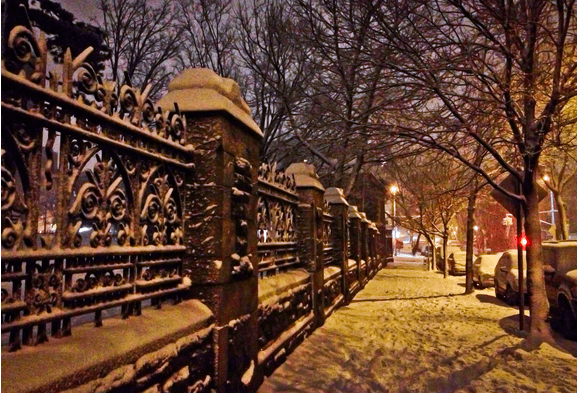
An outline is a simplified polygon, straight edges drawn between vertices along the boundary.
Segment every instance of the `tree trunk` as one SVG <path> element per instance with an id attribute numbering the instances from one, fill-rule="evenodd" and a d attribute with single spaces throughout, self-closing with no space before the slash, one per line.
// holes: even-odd
<path id="1" fill-rule="evenodd" d="M 358 154 L 356 160 L 356 161 L 351 174 L 347 181 L 346 185 L 344 188 L 344 193 L 347 198 L 352 191 L 354 187 L 360 172 L 364 164 L 364 154 Z M 345 176 L 345 174 L 342 175 Z"/>
<path id="2" fill-rule="evenodd" d="M 549 311 L 549 305 L 545 288 L 544 273 L 543 268 L 541 238 L 541 230 L 539 214 L 539 202 L 537 190 L 535 186 L 535 181 L 532 174 L 526 174 L 523 185 L 523 192 L 526 202 L 524 207 L 525 221 L 525 231 L 528 242 L 526 253 L 527 265 L 527 286 L 530 299 L 530 333 L 524 344 L 526 348 L 535 348 L 545 341 L 552 343 L 554 342 L 547 319 Z"/>
<path id="3" fill-rule="evenodd" d="M 432 250 L 432 270 L 434 270 L 435 272 L 436 266 L 436 260 L 437 258 L 435 240 L 435 235 L 432 235 L 431 240 Z"/>
<path id="4" fill-rule="evenodd" d="M 448 274 L 448 260 L 447 249 L 448 237 L 449 236 L 445 235 L 443 237 L 443 256 L 444 260 L 443 264 L 444 274 L 444 278 L 447 278 Z"/>
<path id="5" fill-rule="evenodd" d="M 473 292 L 473 264 L 474 222 L 475 204 L 477 196 L 477 190 L 475 186 L 470 192 L 468 200 L 467 214 L 466 239 L 466 289 L 465 293 L 468 294 Z"/>
<path id="6" fill-rule="evenodd" d="M 554 196 L 559 219 L 557 222 L 558 225 L 557 232 L 559 234 L 558 239 L 561 240 L 569 240 L 569 230 L 566 204 L 562 198 L 561 194 L 557 192 L 553 192 Z"/>
<path id="7" fill-rule="evenodd" d="M 434 244 L 431 238 L 428 234 L 424 234 L 424 236 L 426 240 L 430 246 L 433 251 Z M 426 254 L 425 256 L 426 258 L 428 271 L 432 270 L 431 269 L 430 264 L 430 256 Z"/>
<path id="8" fill-rule="evenodd" d="M 419 248 L 419 244 L 421 236 L 421 233 L 418 233 L 417 235 L 417 239 L 414 243 L 412 240 L 412 255 L 414 255 L 415 256 Z"/>

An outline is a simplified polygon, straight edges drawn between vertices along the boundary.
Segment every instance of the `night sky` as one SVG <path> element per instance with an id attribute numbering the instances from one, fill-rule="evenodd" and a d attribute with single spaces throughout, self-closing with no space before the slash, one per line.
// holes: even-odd
<path id="1" fill-rule="evenodd" d="M 85 1 L 81 0 L 60 0 L 59 3 L 67 10 L 73 13 L 78 20 L 87 21 L 91 21 L 91 19 L 96 19 L 96 18 L 100 11 L 97 9 L 98 0 L 89 0 Z"/>

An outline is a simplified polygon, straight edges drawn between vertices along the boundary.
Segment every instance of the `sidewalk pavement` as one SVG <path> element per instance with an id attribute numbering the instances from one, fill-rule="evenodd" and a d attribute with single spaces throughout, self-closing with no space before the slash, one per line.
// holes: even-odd
<path id="1" fill-rule="evenodd" d="M 438 272 L 397 268 L 381 270 L 353 300 L 350 304 L 337 310 L 321 327 L 314 331 L 262 385 L 258 393 L 287 392 L 301 393 L 422 392 L 575 392 L 577 388 L 576 342 L 571 342 L 556 336 L 565 352 L 544 344 L 537 350 L 529 353 L 517 348 L 524 334 L 517 331 L 518 311 L 495 298 L 492 287 L 464 296 L 464 277 L 449 277 L 445 279 Z"/>

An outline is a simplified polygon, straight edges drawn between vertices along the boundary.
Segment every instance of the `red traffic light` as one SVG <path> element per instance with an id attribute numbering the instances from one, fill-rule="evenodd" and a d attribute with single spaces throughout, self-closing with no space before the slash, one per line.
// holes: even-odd
<path id="1" fill-rule="evenodd" d="M 525 248 L 528 244 L 529 243 L 527 237 L 525 235 L 521 235 L 523 236 L 520 239 L 520 244 L 525 250 Z"/>

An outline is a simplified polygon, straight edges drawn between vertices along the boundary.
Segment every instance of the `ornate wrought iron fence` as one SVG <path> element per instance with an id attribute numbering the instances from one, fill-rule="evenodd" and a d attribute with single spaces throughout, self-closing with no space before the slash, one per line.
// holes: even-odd
<path id="1" fill-rule="evenodd" d="M 296 191 L 294 178 L 277 169 L 277 164 L 262 163 L 259 169 L 258 186 L 257 220 L 258 236 L 258 250 L 259 272 L 260 277 L 272 275 L 300 264 L 297 254 L 297 249 L 295 228 L 296 210 L 299 200 Z"/>
<path id="2" fill-rule="evenodd" d="M 327 202 L 325 202 L 323 208 L 323 233 L 322 237 L 323 251 L 323 260 L 324 266 L 333 263 L 336 259 L 335 253 L 337 248 L 333 246 L 335 240 L 332 231 L 334 217 L 330 214 L 329 209 Z"/>
<path id="3" fill-rule="evenodd" d="M 33 345 L 47 340 L 49 329 L 52 336 L 59 337 L 71 334 L 71 318 L 86 314 L 93 315 L 95 325 L 100 327 L 104 310 L 120 306 L 123 317 L 140 313 L 142 302 L 149 299 L 159 308 L 163 299 L 179 300 L 181 292 L 188 287 L 182 277 L 184 184 L 192 175 L 193 148 L 185 143 L 186 122 L 177 108 L 171 113 L 162 113 L 148 98 L 148 88 L 141 92 L 127 84 L 121 86 L 102 79 L 85 60 L 93 48 L 88 48 L 75 59 L 67 49 L 62 65 L 48 72 L 49 59 L 44 37 L 37 39 L 28 26 L 14 26 L 7 39 L 2 61 L 2 138 L 1 142 L 2 178 L 2 254 L 1 269 L 2 291 L 2 333 L 9 335 L 10 350 L 17 350 L 22 344 Z"/>

